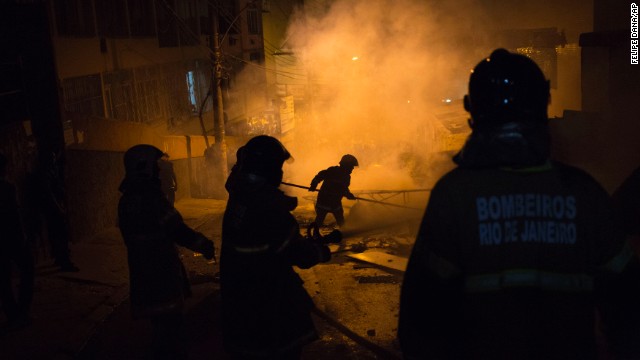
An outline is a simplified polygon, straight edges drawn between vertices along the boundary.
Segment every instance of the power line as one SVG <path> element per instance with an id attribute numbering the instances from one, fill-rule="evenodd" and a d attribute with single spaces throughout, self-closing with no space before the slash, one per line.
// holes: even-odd
<path id="1" fill-rule="evenodd" d="M 288 72 L 275 70 L 276 69 L 271 69 L 266 67 L 247 60 L 243 59 L 231 54 L 227 54 L 228 56 L 246 64 L 254 66 L 270 72 L 275 73 L 284 77 L 286 77 L 297 80 L 302 80 L 306 79 L 306 75 Z M 300 76 L 300 78 L 296 78 L 296 76 Z"/>
<path id="2" fill-rule="evenodd" d="M 162 0 L 165 7 L 169 10 L 171 15 L 176 19 L 178 24 L 185 30 L 187 35 L 191 37 L 195 41 L 196 47 L 200 49 L 204 48 L 207 54 L 210 55 L 213 53 L 210 48 L 200 43 L 200 36 L 194 33 L 188 24 L 180 16 L 169 4 L 166 0 Z"/>

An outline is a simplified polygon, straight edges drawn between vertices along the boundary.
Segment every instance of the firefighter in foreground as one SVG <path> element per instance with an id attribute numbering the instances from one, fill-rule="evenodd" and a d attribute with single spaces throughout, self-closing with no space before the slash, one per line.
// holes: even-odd
<path id="1" fill-rule="evenodd" d="M 527 57 L 498 49 L 475 67 L 470 78 L 468 95 L 464 99 L 465 109 L 471 113 L 470 125 L 472 133 L 463 148 L 454 158 L 457 167 L 439 180 L 433 190 L 410 258 L 401 291 L 398 337 L 406 359 L 596 359 L 597 351 L 594 327 L 597 309 L 601 320 L 599 328 L 604 334 L 611 352 L 621 358 L 640 359 L 638 276 L 638 259 L 633 256 L 611 214 L 608 193 L 585 171 L 549 160 L 550 140 L 547 121 L 547 107 L 550 95 L 548 82 L 536 64 Z"/>
<path id="2" fill-rule="evenodd" d="M 326 243 L 341 241 L 341 233 L 337 230 L 326 236 L 314 239 L 301 236 L 298 224 L 290 212 L 297 207 L 297 198 L 287 196 L 278 188 L 283 176 L 282 165 L 291 155 L 278 140 L 269 136 L 261 135 L 251 139 L 237 153 L 237 160 L 226 183 L 229 198 L 223 219 L 221 261 L 221 286 L 224 347 L 237 359 L 296 359 L 300 357 L 302 346 L 314 340 L 317 336 L 310 314 L 313 304 L 293 266 L 305 269 L 330 260 L 331 255 Z"/>
<path id="3" fill-rule="evenodd" d="M 333 166 L 321 171 L 312 179 L 309 191 L 315 191 L 319 183 L 323 182 L 319 192 L 315 206 L 316 215 L 315 222 L 317 225 L 322 226 L 327 214 L 332 213 L 336 220 L 338 226 L 344 225 L 344 212 L 341 201 L 343 196 L 350 200 L 354 200 L 357 198 L 350 192 L 349 187 L 351 178 L 351 174 L 354 168 L 359 165 L 357 160 L 354 155 L 346 154 L 341 159 L 338 166 Z"/>
<path id="4" fill-rule="evenodd" d="M 193 230 L 186 225 L 177 210 L 171 205 L 162 191 L 160 182 L 158 161 L 163 153 L 154 146 L 142 144 L 131 147 L 124 155 L 125 177 L 120 186 L 122 194 L 118 207 L 119 227 L 127 247 L 130 282 L 131 313 L 134 319 L 150 319 L 153 327 L 153 335 L 152 350 L 154 359 L 186 359 L 188 355 L 183 325 L 183 309 L 185 298 L 191 294 L 187 275 L 176 245 L 182 246 L 203 254 L 208 260 L 214 257 L 214 244 L 202 234 Z"/>

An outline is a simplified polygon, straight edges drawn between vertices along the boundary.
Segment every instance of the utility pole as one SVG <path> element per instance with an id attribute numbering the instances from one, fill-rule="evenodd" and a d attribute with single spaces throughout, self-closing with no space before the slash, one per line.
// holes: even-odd
<path id="1" fill-rule="evenodd" d="M 218 12 L 216 8 L 214 12 L 215 3 L 210 3 L 209 9 L 209 13 L 213 28 L 212 35 L 210 39 L 210 47 L 213 51 L 212 58 L 213 66 L 211 86 L 211 92 L 215 95 L 214 118 L 214 136 L 215 140 L 214 149 L 215 158 L 218 165 L 219 174 L 223 185 L 228 175 L 227 162 L 227 148 L 225 140 L 225 132 L 224 115 L 222 91 L 221 87 L 222 79 L 222 55 L 219 42 L 218 23 Z"/>

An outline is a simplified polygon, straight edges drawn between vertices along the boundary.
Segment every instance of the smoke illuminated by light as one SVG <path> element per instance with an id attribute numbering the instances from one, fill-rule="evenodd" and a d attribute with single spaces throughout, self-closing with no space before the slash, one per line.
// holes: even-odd
<path id="1" fill-rule="evenodd" d="M 485 42 L 483 30 L 474 25 L 482 23 L 482 12 L 470 1 L 459 1 L 454 5 L 444 1 L 435 1 L 433 7 L 420 0 L 337 0 L 323 12 L 311 11 L 322 6 L 299 12 L 290 25 L 287 36 L 289 49 L 306 69 L 309 90 L 304 117 L 297 122 L 295 133 L 285 144 L 298 160 L 285 168 L 285 176 L 293 183 L 307 184 L 319 170 L 337 164 L 342 154 L 351 153 L 359 159 L 361 165 L 352 174 L 352 189 L 408 189 L 429 187 L 444 170 L 442 164 L 450 164 L 450 154 L 442 154 L 433 113 L 443 106 L 449 106 L 448 111 L 467 117 L 460 103 L 451 103 L 466 93 L 469 71 L 488 50 L 480 45 Z M 432 166 L 433 157 L 440 157 L 442 161 Z"/>

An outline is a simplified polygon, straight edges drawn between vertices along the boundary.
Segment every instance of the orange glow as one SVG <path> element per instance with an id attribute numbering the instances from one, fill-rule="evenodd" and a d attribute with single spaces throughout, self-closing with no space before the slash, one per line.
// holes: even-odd
<path id="1" fill-rule="evenodd" d="M 417 0 L 337 0 L 323 13 L 298 13 L 287 31 L 288 44 L 309 77 L 304 102 L 305 110 L 296 108 L 296 112 L 304 117 L 297 121 L 295 130 L 282 140 L 298 161 L 284 169 L 287 182 L 307 185 L 319 170 L 336 165 L 343 154 L 355 154 L 361 165 L 353 172 L 351 188 L 355 190 L 384 189 L 405 189 L 430 187 L 445 169 L 442 164 L 452 165 L 449 154 L 440 154 L 456 143 L 445 139 L 451 134 L 441 119 L 457 118 L 465 125 L 468 116 L 460 101 L 467 90 L 468 70 L 489 50 L 479 49 L 481 41 L 460 41 L 471 36 L 480 38 L 483 30 L 476 27 L 481 12 L 471 11 L 479 8 L 470 1 L 431 8 L 428 2 Z"/>

